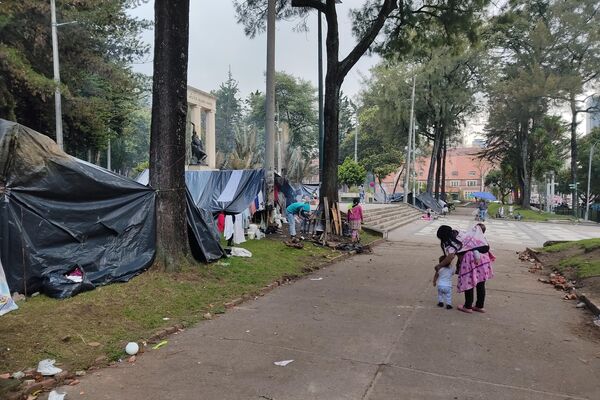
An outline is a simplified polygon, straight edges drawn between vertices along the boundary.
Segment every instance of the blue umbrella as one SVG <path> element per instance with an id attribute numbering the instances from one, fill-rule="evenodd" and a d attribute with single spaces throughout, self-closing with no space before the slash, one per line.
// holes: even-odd
<path id="1" fill-rule="evenodd" d="M 488 192 L 475 192 L 470 195 L 472 196 L 481 199 L 493 201 L 497 200 L 496 199 L 496 198 L 492 193 Z"/>

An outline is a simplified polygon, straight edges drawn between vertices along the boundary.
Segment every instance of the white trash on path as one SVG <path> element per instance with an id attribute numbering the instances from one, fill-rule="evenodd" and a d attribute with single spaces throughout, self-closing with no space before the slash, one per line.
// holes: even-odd
<path id="1" fill-rule="evenodd" d="M 273 363 L 278 366 L 284 367 L 293 362 L 295 360 L 282 360 L 284 361 L 279 361 Z"/>
<path id="2" fill-rule="evenodd" d="M 231 256 L 244 257 L 252 257 L 252 253 L 248 250 L 243 248 L 235 247 L 231 247 Z"/>
<path id="3" fill-rule="evenodd" d="M 54 390 L 49 393 L 49 395 L 48 400 L 64 400 L 66 395 L 66 394 L 56 392 L 55 390 Z"/>
<path id="4" fill-rule="evenodd" d="M 324 279 L 321 277 L 317 278 L 310 278 L 311 281 L 320 281 Z"/>
<path id="5" fill-rule="evenodd" d="M 38 364 L 37 372 L 38 372 L 44 376 L 53 376 L 63 371 L 59 368 L 54 366 L 55 360 L 51 359 L 43 359 L 45 360 L 41 360 Z"/>

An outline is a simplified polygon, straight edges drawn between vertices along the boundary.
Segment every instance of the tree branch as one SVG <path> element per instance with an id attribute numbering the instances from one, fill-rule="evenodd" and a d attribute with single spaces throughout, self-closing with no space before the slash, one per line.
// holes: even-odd
<path id="1" fill-rule="evenodd" d="M 324 13 L 327 11 L 326 4 L 318 0 L 292 0 L 292 7 L 298 7 L 313 8 L 320 11 Z"/>
<path id="2" fill-rule="evenodd" d="M 339 64 L 339 73 L 340 79 L 343 79 L 352 68 L 369 48 L 378 35 L 388 17 L 394 10 L 398 8 L 398 2 L 395 0 L 385 0 L 376 18 L 368 30 L 349 54 Z M 296 2 L 301 0 L 292 0 Z"/>

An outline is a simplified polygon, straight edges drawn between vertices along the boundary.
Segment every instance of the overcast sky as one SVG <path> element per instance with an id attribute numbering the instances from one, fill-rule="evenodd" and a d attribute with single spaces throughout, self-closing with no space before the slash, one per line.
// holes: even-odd
<path id="1" fill-rule="evenodd" d="M 266 33 L 251 39 L 247 38 L 244 34 L 242 25 L 237 25 L 232 0 L 191 0 L 189 61 L 188 84 L 205 91 L 216 89 L 226 79 L 229 66 L 235 79 L 239 82 L 239 88 L 243 98 L 253 90 L 265 90 Z M 276 37 L 276 69 L 310 81 L 317 86 L 317 21 L 316 13 L 308 17 L 309 32 L 293 32 L 295 21 L 278 21 Z M 340 58 L 344 57 L 355 44 L 356 40 L 352 35 L 348 10 L 360 6 L 365 0 L 343 0 L 343 4 L 337 5 L 340 22 Z M 353 97 L 359 92 L 362 76 L 368 75 L 370 67 L 378 63 L 379 57 L 365 55 L 348 75 L 342 89 L 346 94 Z M 140 0 L 141 5 L 130 11 L 133 16 L 154 20 L 153 1 Z M 134 65 L 134 70 L 150 75 L 152 71 L 151 55 L 148 62 Z M 149 31 L 144 34 L 144 39 L 152 45 L 153 39 L 153 31 Z"/>

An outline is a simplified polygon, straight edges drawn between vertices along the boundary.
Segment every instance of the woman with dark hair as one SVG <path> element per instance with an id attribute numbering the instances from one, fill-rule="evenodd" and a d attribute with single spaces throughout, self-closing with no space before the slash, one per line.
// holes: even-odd
<path id="1" fill-rule="evenodd" d="M 352 242 L 360 242 L 360 236 L 361 224 L 363 221 L 363 214 L 362 209 L 359 198 L 354 198 L 352 204 L 349 208 L 347 214 L 348 222 L 350 226 L 352 233 Z"/>
<path id="2" fill-rule="evenodd" d="M 459 232 L 446 225 L 440 226 L 437 232 L 437 237 L 440 241 L 441 247 L 445 256 L 435 268 L 436 272 L 442 268 L 450 265 L 456 256 L 458 260 L 457 265 L 458 276 L 457 291 L 465 293 L 465 302 L 463 306 L 458 306 L 458 310 L 468 313 L 475 311 L 484 313 L 485 291 L 485 281 L 493 277 L 492 262 L 496 259 L 489 251 L 489 246 L 485 238 L 483 224 L 477 224 L 469 232 Z M 474 290 L 477 294 L 476 306 L 473 306 Z"/>

